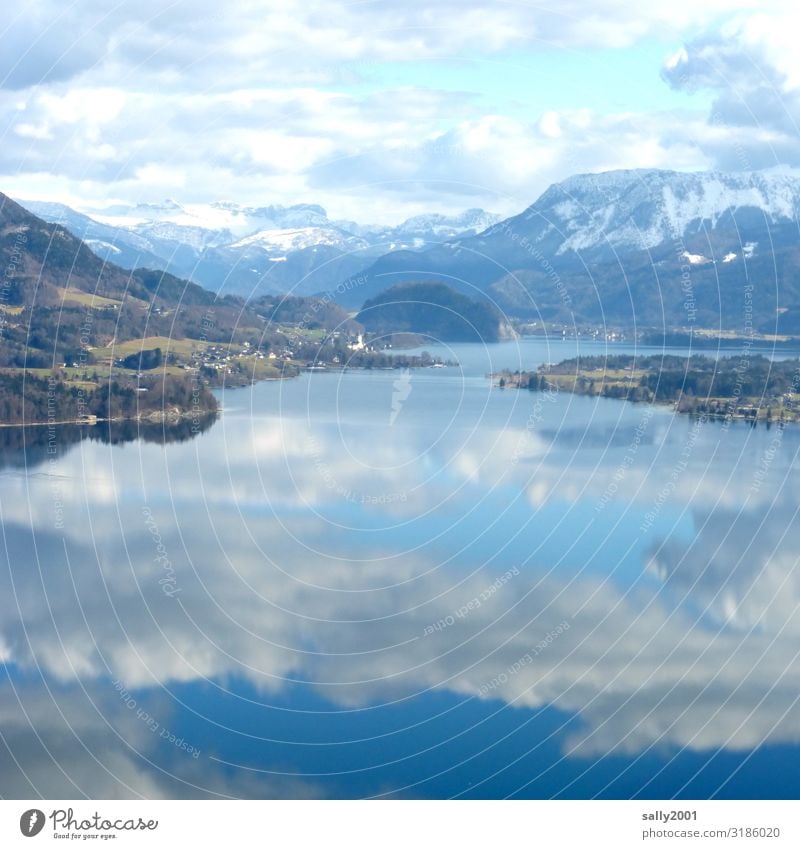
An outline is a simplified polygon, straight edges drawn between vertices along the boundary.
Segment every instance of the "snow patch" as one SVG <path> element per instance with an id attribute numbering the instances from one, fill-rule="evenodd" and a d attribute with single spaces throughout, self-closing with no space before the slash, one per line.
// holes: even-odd
<path id="1" fill-rule="evenodd" d="M 237 249 L 251 247 L 258 247 L 268 251 L 278 251 L 282 253 L 293 250 L 299 250 L 320 245 L 325 245 L 341 247 L 358 247 L 367 246 L 364 242 L 338 230 L 325 228 L 306 227 L 289 229 L 269 229 L 260 231 L 231 244 L 230 248 Z"/>
<path id="2" fill-rule="evenodd" d="M 121 249 L 114 245 L 102 240 L 92 239 L 85 239 L 84 242 L 96 253 L 98 249 L 107 251 L 113 254 L 117 254 L 121 253 Z"/>
<path id="3" fill-rule="evenodd" d="M 707 264 L 712 261 L 702 255 L 697 254 L 693 254 L 687 251 L 685 251 L 680 255 L 684 258 L 692 265 L 702 265 Z"/>

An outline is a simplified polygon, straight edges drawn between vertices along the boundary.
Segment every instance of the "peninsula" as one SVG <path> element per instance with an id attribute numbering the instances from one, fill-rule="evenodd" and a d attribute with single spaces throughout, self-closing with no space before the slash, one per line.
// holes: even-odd
<path id="1" fill-rule="evenodd" d="M 501 388 L 527 389 L 534 391 L 560 390 L 576 394 L 632 401 L 672 405 L 677 412 L 722 419 L 741 419 L 749 421 L 784 422 L 800 420 L 800 359 L 773 361 L 762 355 L 751 355 L 746 351 L 738 357 L 726 357 L 653 355 L 649 356 L 620 355 L 573 358 L 554 364 L 542 365 L 534 371 L 503 371 L 492 375 L 493 384 Z"/>

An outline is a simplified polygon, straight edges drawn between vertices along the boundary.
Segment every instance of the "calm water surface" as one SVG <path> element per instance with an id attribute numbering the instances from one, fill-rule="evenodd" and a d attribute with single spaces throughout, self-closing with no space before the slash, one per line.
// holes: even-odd
<path id="1" fill-rule="evenodd" d="M 525 342 L 435 350 L 460 362 L 460 368 L 311 375 L 224 393 L 222 419 L 196 439 L 168 444 L 57 439 L 54 448 L 7 445 L 0 486 L 3 537 L 0 624 L 0 795 L 8 797 L 217 796 L 360 797 L 797 797 L 800 714 L 799 427 L 781 429 L 694 421 L 665 409 L 556 394 L 491 390 L 484 375 L 495 368 L 527 368 L 573 355 L 576 343 Z"/>

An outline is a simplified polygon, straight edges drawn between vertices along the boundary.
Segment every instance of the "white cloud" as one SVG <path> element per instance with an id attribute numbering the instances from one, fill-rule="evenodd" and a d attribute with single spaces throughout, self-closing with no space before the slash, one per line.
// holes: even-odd
<path id="1" fill-rule="evenodd" d="M 211 76 L 219 78 L 213 84 L 228 85 L 232 79 L 271 82 L 288 66 L 294 72 L 322 69 L 333 79 L 342 71 L 340 63 L 354 60 L 411 62 L 460 54 L 491 54 L 511 47 L 546 45 L 559 47 L 596 46 L 624 47 L 649 36 L 672 38 L 689 29 L 704 26 L 739 9 L 757 10 L 760 4 L 752 0 L 711 0 L 702 4 L 686 0 L 665 4 L 651 0 L 633 6 L 626 0 L 569 0 L 555 8 L 501 1 L 490 6 L 471 0 L 421 0 L 350 5 L 339 0 L 321 0 L 312 5 L 294 0 L 238 0 L 222 9 L 210 0 L 185 0 L 165 5 L 157 0 L 123 0 L 111 9 L 99 0 L 89 0 L 67 7 L 50 0 L 34 0 L 7 28 L 2 37 L 6 85 L 17 87 L 80 75 L 94 68 L 123 75 L 150 69 L 169 73 L 190 71 L 207 86 Z"/>
<path id="2" fill-rule="evenodd" d="M 70 8 L 42 0 L 0 32 L 0 77 L 9 91 L 0 94 L 0 116 L 6 129 L 0 154 L 1 188 L 18 196 L 41 195 L 40 184 L 49 185 L 51 199 L 86 198 L 85 208 L 111 198 L 154 200 L 171 194 L 186 202 L 228 199 L 249 203 L 319 202 L 340 218 L 395 221 L 420 212 L 482 206 L 510 214 L 526 206 L 552 182 L 576 172 L 625 167 L 738 168 L 796 161 L 794 92 L 800 72 L 793 48 L 791 6 L 781 3 L 766 15 L 755 2 L 691 2 L 631 4 L 622 0 L 565 3 L 553 11 L 519 3 L 429 2 L 348 5 L 330 0 L 315 4 L 241 1 L 223 11 L 209 0 L 165 6 L 155 0 L 124 2 L 111 9 L 95 0 Z M 595 114 L 589 109 L 563 109 L 558 101 L 558 81 L 548 81 L 555 102 L 542 114 L 523 117 L 494 112 L 473 92 L 438 91 L 435 73 L 427 86 L 354 89 L 367 77 L 380 77 L 385 63 L 429 62 L 467 55 L 487 56 L 513 50 L 627 47 L 644 38 L 658 38 L 674 47 L 663 73 L 675 87 L 713 86 L 721 91 L 711 120 L 699 113 Z"/>
<path id="3" fill-rule="evenodd" d="M 800 60 L 792 38 L 799 21 L 796 5 L 785 3 L 770 4 L 769 12 L 742 13 L 720 27 L 707 30 L 688 41 L 683 48 L 667 60 L 662 75 L 673 87 L 690 91 L 705 89 L 713 92 L 714 100 L 707 118 L 707 132 L 697 138 L 698 147 L 710 158 L 713 165 L 723 170 L 749 170 L 780 165 L 800 165 L 797 140 L 800 133 Z"/>

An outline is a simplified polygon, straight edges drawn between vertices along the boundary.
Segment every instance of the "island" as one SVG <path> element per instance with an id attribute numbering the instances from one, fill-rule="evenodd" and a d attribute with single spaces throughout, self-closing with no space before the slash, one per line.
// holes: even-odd
<path id="1" fill-rule="evenodd" d="M 677 412 L 723 420 L 740 419 L 752 422 L 795 422 L 800 420 L 800 359 L 773 361 L 762 355 L 751 355 L 746 352 L 740 356 L 716 358 L 698 355 L 686 357 L 669 355 L 620 355 L 571 358 L 555 364 L 542 365 L 534 371 L 504 371 L 490 375 L 496 387 L 546 391 L 561 390 L 580 395 L 598 396 L 629 401 L 672 405 Z"/>

